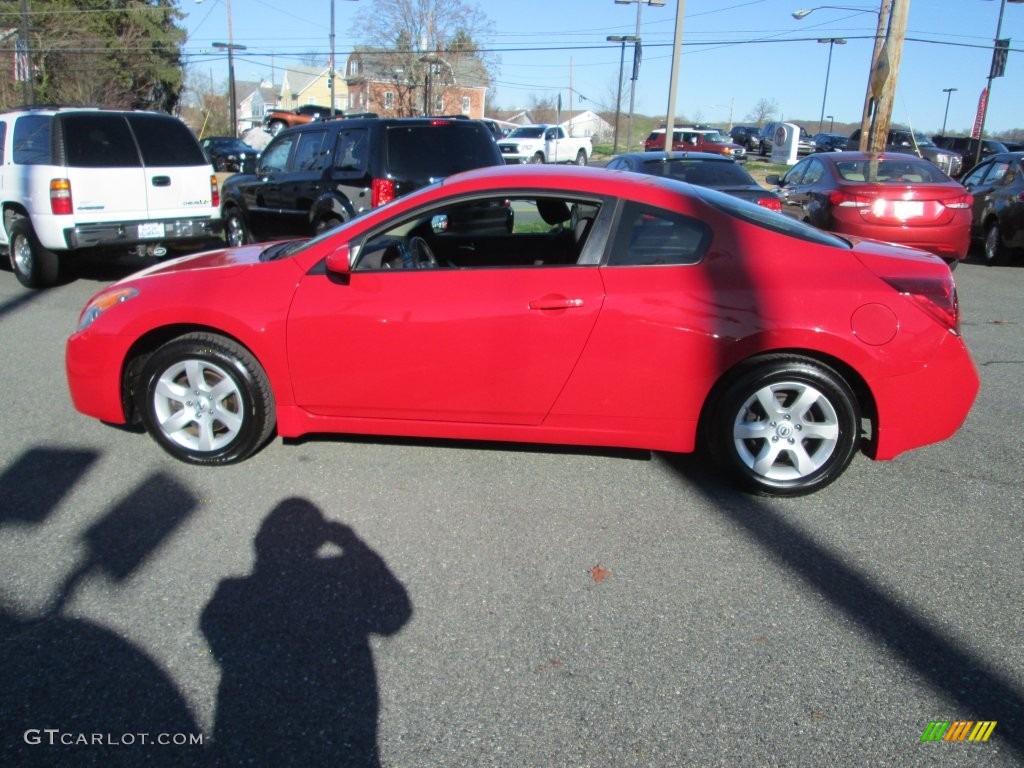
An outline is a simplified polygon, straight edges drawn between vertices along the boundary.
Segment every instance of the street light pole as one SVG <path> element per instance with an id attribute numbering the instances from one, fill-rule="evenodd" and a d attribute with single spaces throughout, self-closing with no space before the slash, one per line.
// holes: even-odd
<path id="1" fill-rule="evenodd" d="M 618 144 L 622 94 L 622 83 L 624 67 L 624 51 L 626 42 L 633 42 L 637 40 L 636 36 L 628 35 L 610 35 L 605 38 L 610 42 L 620 42 L 620 63 L 617 92 L 616 105 L 616 114 L 613 145 L 613 154 L 618 154 Z"/>
<path id="2" fill-rule="evenodd" d="M 230 0 L 225 0 L 227 16 L 228 43 L 214 42 L 213 47 L 220 49 L 226 49 L 228 53 L 230 122 L 233 137 L 237 137 L 238 133 L 237 126 L 237 108 L 235 78 L 234 73 L 233 53 L 234 49 L 247 50 L 245 45 L 234 45 L 233 40 L 231 4 Z M 204 0 L 196 0 L 197 5 Z"/>
<path id="3" fill-rule="evenodd" d="M 818 132 L 821 134 L 827 97 L 833 48 L 835 44 L 845 45 L 848 41 L 844 38 L 825 38 L 823 39 L 818 39 L 818 43 L 829 43 L 829 48 L 828 61 L 827 65 L 825 83 L 821 111 L 819 121 Z"/>
<path id="4" fill-rule="evenodd" d="M 945 136 L 946 132 L 946 127 L 949 107 L 950 103 L 951 93 L 958 90 L 957 88 L 946 88 L 942 91 L 947 94 L 947 98 L 942 129 L 941 135 Z"/>
<path id="5" fill-rule="evenodd" d="M 627 123 L 627 141 L 626 150 L 629 151 L 632 144 L 633 117 L 635 105 L 636 82 L 638 78 L 640 62 L 642 51 L 642 44 L 640 35 L 642 6 L 646 4 L 656 6 L 664 6 L 666 0 L 615 0 L 615 4 L 629 4 L 636 2 L 637 6 L 636 27 L 634 39 L 634 54 L 631 81 L 629 113 Z"/>

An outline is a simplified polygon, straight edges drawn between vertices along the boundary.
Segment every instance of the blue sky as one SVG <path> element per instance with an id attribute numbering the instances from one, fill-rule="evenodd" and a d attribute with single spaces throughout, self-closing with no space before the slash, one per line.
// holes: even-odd
<path id="1" fill-rule="evenodd" d="M 822 110 L 829 45 L 817 43 L 819 38 L 844 38 L 848 43 L 834 46 L 825 113 L 842 122 L 858 122 L 864 100 L 878 0 L 836 4 L 853 10 L 826 7 L 810 0 L 685 0 L 684 29 L 676 114 L 696 121 L 741 123 L 760 98 L 775 99 L 784 118 L 800 119 L 814 133 Z M 493 23 L 494 33 L 482 41 L 500 57 L 494 100 L 501 107 L 526 107 L 532 99 L 562 95 L 563 109 L 569 109 L 571 83 L 573 110 L 602 109 L 613 102 L 620 50 L 606 35 L 635 35 L 638 5 L 619 5 L 610 0 L 476 0 Z M 1000 7 L 1000 0 L 903 0 L 911 4 L 893 119 L 933 134 L 941 129 L 947 104 L 946 88 L 958 89 L 950 94 L 947 132 L 969 133 L 989 70 Z M 280 78 L 283 68 L 310 52 L 329 51 L 330 0 L 294 0 L 288 7 L 269 0 L 231 0 L 233 42 L 248 46 L 235 57 L 237 79 Z M 667 0 L 663 7 L 643 6 L 641 13 L 642 61 L 636 93 L 636 112 L 658 116 L 666 113 L 677 0 Z M 1006 75 L 994 81 L 986 123 L 987 133 L 1024 127 L 1024 3 L 1007 2 L 1000 37 L 1012 39 Z M 189 36 L 185 51 L 198 70 L 226 83 L 226 61 L 210 44 L 227 39 L 227 0 L 181 1 Z M 335 30 L 339 69 L 347 51 L 363 41 L 353 34 L 359 14 L 369 11 L 374 0 L 337 0 Z M 819 7 L 802 21 L 792 18 L 792 10 Z M 626 46 L 626 72 L 630 71 L 632 51 Z M 628 79 L 624 95 L 628 106 Z"/>

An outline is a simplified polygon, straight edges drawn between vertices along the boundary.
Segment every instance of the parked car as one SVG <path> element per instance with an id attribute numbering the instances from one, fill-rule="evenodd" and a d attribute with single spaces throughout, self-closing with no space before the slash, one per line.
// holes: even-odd
<path id="1" fill-rule="evenodd" d="M 73 403 L 80 412 L 113 424 L 141 422 L 164 450 L 182 461 L 209 466 L 241 461 L 261 448 L 274 432 L 283 437 L 330 432 L 628 447 L 683 452 L 704 446 L 736 483 L 761 494 L 796 495 L 820 489 L 839 477 L 858 448 L 879 460 L 949 437 L 963 424 L 980 381 L 960 333 L 954 277 L 941 261 L 927 254 L 869 241 L 848 241 L 707 188 L 651 177 L 583 167 L 499 167 L 467 172 L 407 195 L 310 240 L 209 252 L 132 275 L 102 290 L 87 305 L 67 346 L 66 368 Z M 507 206 L 515 212 L 513 232 L 484 236 L 446 223 Z"/>
<path id="2" fill-rule="evenodd" d="M 845 151 L 847 147 L 847 138 L 844 134 L 826 133 L 820 133 L 811 137 L 815 147 L 814 152 L 820 152 Z"/>
<path id="3" fill-rule="evenodd" d="M 14 275 L 26 288 L 48 287 L 58 282 L 61 262 L 81 252 L 103 250 L 163 256 L 169 247 L 194 248 L 209 244 L 220 232 L 218 182 L 194 135 L 179 118 L 151 112 L 61 107 L 31 107 L 0 113 L 0 206 L 3 212 L 0 245 L 8 254 Z"/>
<path id="4" fill-rule="evenodd" d="M 962 156 L 961 173 L 966 171 L 974 165 L 978 150 L 979 140 L 969 137 L 957 137 L 937 135 L 932 137 L 934 144 L 942 148 L 956 152 Z M 982 140 L 981 145 L 981 160 L 996 154 L 1010 151 L 1002 142 L 991 140 Z"/>
<path id="5" fill-rule="evenodd" d="M 329 118 L 331 114 L 330 107 L 306 104 L 290 110 L 286 109 L 274 109 L 268 110 L 264 117 L 264 124 L 269 133 L 275 135 L 285 128 L 293 127 Z M 335 117 L 343 116 L 342 110 L 335 110 Z"/>
<path id="6" fill-rule="evenodd" d="M 783 211 L 788 215 L 828 231 L 896 243 L 929 251 L 943 258 L 953 266 L 966 257 L 970 244 L 971 194 L 928 161 L 904 154 L 879 155 L 857 152 L 814 154 L 800 161 L 783 176 L 769 175 L 765 181 L 776 184 L 783 201 Z"/>
<path id="7" fill-rule="evenodd" d="M 743 147 L 748 153 L 759 150 L 761 142 L 759 133 L 761 129 L 757 126 L 735 126 L 728 132 L 733 142 Z"/>
<path id="8" fill-rule="evenodd" d="M 672 151 L 698 152 L 718 154 L 738 162 L 746 162 L 746 150 L 741 146 L 724 137 L 716 128 L 683 127 L 673 128 Z M 666 128 L 659 128 L 651 132 L 645 141 L 644 150 L 650 152 L 664 151 Z"/>
<path id="9" fill-rule="evenodd" d="M 221 188 L 221 209 L 228 243 L 239 245 L 256 240 L 313 235 L 429 183 L 457 172 L 504 162 L 489 129 L 481 121 L 432 118 L 367 118 L 317 122 L 280 132 L 262 153 L 255 174 L 237 174 L 226 179 Z"/>
<path id="10" fill-rule="evenodd" d="M 214 136 L 201 139 L 200 146 L 216 171 L 220 172 L 241 173 L 254 173 L 260 152 L 240 139 L 228 136 Z"/>
<path id="11" fill-rule="evenodd" d="M 974 198 L 972 213 L 972 237 L 982 241 L 985 262 L 990 265 L 1005 265 L 1024 248 L 1024 152 L 994 154 L 963 177 L 962 182 Z"/>
<path id="12" fill-rule="evenodd" d="M 767 156 L 771 155 L 774 145 L 774 139 L 776 132 L 783 123 L 778 122 L 768 122 L 760 130 L 760 138 L 761 142 L 759 151 L 762 156 Z M 815 145 L 806 129 L 802 126 L 798 126 L 799 130 L 798 147 L 798 156 L 814 153 L 815 149 Z"/>
<path id="13" fill-rule="evenodd" d="M 1007 151 L 1014 152 L 1024 151 L 1024 143 L 1019 142 L 1007 141 L 1002 142 L 1007 149 Z"/>
<path id="14" fill-rule="evenodd" d="M 931 162 L 940 168 L 944 173 L 952 178 L 958 177 L 964 168 L 963 160 L 959 153 L 939 147 L 922 132 L 896 128 L 888 131 L 885 149 L 876 148 L 876 151 L 917 155 Z M 847 150 L 859 151 L 861 129 L 855 129 L 848 139 Z"/>
<path id="15" fill-rule="evenodd" d="M 774 192 L 763 188 L 744 168 L 728 158 L 717 154 L 692 152 L 667 154 L 663 151 L 621 154 L 613 158 L 605 167 L 610 170 L 624 170 L 670 178 L 718 190 L 775 211 L 781 211 L 780 197 Z"/>

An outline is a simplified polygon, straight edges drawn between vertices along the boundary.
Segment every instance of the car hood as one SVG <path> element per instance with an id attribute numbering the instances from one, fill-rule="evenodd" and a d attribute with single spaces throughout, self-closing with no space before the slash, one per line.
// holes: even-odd
<path id="1" fill-rule="evenodd" d="M 260 263 L 260 255 L 273 243 L 260 243 L 236 248 L 226 248 L 189 255 L 163 262 L 133 274 L 121 282 L 127 282 L 158 275 L 163 275 L 180 272 L 233 268 L 254 265 Z"/>

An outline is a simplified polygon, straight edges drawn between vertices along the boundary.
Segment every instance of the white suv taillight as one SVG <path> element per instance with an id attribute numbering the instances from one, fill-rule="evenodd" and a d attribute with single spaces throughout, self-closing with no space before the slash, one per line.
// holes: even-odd
<path id="1" fill-rule="evenodd" d="M 220 203 L 219 187 L 217 177 L 216 175 L 211 175 L 211 203 L 212 207 L 219 207 Z"/>
<path id="2" fill-rule="evenodd" d="M 65 215 L 73 213 L 73 203 L 70 182 L 68 179 L 52 179 L 50 182 L 50 198 L 51 212 L 56 215 Z"/>

